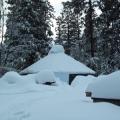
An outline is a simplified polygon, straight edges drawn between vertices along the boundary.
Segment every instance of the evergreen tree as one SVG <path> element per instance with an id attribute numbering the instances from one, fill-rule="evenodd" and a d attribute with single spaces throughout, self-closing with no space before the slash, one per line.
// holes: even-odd
<path id="1" fill-rule="evenodd" d="M 101 8 L 102 13 L 98 19 L 98 25 L 99 23 L 98 29 L 100 34 L 99 35 L 99 53 L 101 60 L 101 71 L 104 73 L 109 73 L 114 71 L 118 69 L 120 69 L 120 60 L 119 62 L 120 56 L 120 24 L 120 4 L 119 0 L 109 0 L 109 2 L 106 0 L 101 0 L 99 6 L 100 10 Z"/>
<path id="2" fill-rule="evenodd" d="M 69 55 L 72 55 L 72 51 L 73 49 L 71 48 L 75 48 L 76 45 L 80 38 L 80 31 L 81 33 L 79 23 L 80 22 L 79 19 L 78 15 L 75 14 L 73 10 L 72 3 L 67 1 L 68 2 L 63 2 L 63 10 L 60 17 L 58 18 L 60 19 L 57 19 L 58 26 L 57 30 L 58 30 L 57 38 L 61 39 L 60 40 L 60 42 L 58 39 L 57 43 L 58 41 L 59 43 L 64 45 L 66 53 Z"/>
<path id="3" fill-rule="evenodd" d="M 92 0 L 89 0 L 88 5 L 88 9 L 86 10 L 85 23 L 85 32 L 84 30 L 85 34 L 85 37 L 87 38 L 85 38 L 88 45 L 88 47 L 86 48 L 88 48 L 87 52 L 90 53 L 91 57 L 94 57 L 95 55 L 94 56 L 95 52 L 95 39 L 93 35 L 94 31 L 94 21 L 95 15 L 93 5 L 91 1 Z"/>
<path id="4" fill-rule="evenodd" d="M 84 62 L 87 65 L 95 70 L 96 69 L 96 65 L 95 62 L 97 57 L 96 54 L 96 33 L 95 35 L 96 29 L 95 22 L 96 18 L 95 9 L 97 6 L 97 2 L 92 0 L 72 0 L 73 5 L 75 13 L 77 14 L 79 13 L 82 17 L 82 21 L 85 21 L 80 24 L 84 24 L 83 29 L 84 30 L 79 45 L 80 51 L 79 49 L 79 54 L 82 54 L 81 58 L 79 60 Z"/>
<path id="5" fill-rule="evenodd" d="M 66 38 L 69 38 L 69 43 L 70 47 L 68 46 L 65 48 L 69 48 L 69 53 L 75 57 L 76 55 L 80 55 L 79 60 L 83 62 L 87 65 L 92 68 L 100 74 L 101 73 L 109 73 L 114 71 L 120 69 L 120 60 L 119 62 L 120 56 L 120 28 L 120 1 L 118 0 L 72 0 L 72 2 L 65 2 L 63 9 L 64 12 L 62 14 L 60 18 L 59 25 L 59 33 L 60 33 L 58 38 L 65 42 L 62 43 L 67 43 L 68 39 Z M 95 13 L 96 9 L 99 9 L 101 12 L 100 16 Z M 72 48 L 72 43 L 76 44 L 76 46 Z M 83 34 L 81 34 L 81 29 L 83 32 Z M 73 50 L 77 48 L 76 52 Z M 75 41 L 79 40 L 78 41 L 78 42 Z M 75 33 L 73 34 L 70 33 Z"/>
<path id="6" fill-rule="evenodd" d="M 56 40 L 59 44 L 63 45 L 63 41 L 62 36 L 63 33 L 62 26 L 63 21 L 62 16 L 58 16 L 56 19 L 56 25 L 57 23 L 56 32 Z"/>
<path id="7" fill-rule="evenodd" d="M 5 43 L 7 47 L 7 49 L 5 59 L 5 63 L 6 65 L 14 67 L 18 69 L 22 69 L 30 65 L 35 62 L 38 58 L 44 56 L 47 52 L 48 47 L 49 39 L 48 37 L 52 35 L 51 28 L 51 26 L 52 24 L 50 19 L 53 18 L 53 8 L 48 1 L 49 0 L 42 1 L 44 0 L 30 0 L 32 1 L 26 0 L 8 0 L 7 4 L 8 3 L 10 7 L 8 8 L 9 10 L 10 11 L 8 15 L 6 36 Z"/>

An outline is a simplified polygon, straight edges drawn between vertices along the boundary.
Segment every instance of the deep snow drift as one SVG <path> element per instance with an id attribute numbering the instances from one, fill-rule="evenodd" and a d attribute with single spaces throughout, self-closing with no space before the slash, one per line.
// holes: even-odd
<path id="1" fill-rule="evenodd" d="M 75 78 L 72 83 L 71 86 L 76 88 L 76 87 L 82 91 L 83 92 L 84 91 L 85 93 L 85 90 L 89 84 L 95 81 L 96 79 L 96 77 L 90 75 L 88 76 L 79 76 L 75 77 Z"/>
<path id="2" fill-rule="evenodd" d="M 0 93 L 3 94 L 8 94 L 12 93 L 11 94 L 15 93 L 19 93 L 23 92 L 21 93 L 27 92 L 32 90 L 37 89 L 37 86 L 32 78 L 33 77 L 27 77 L 27 80 L 25 75 L 25 78 L 24 76 L 20 76 L 18 73 L 14 72 L 9 72 L 5 74 L 0 80 Z"/>
<path id="3" fill-rule="evenodd" d="M 7 72 L 1 79 L 1 81 L 6 82 L 8 84 L 17 84 L 18 82 L 22 82 L 22 78 L 23 80 L 22 76 L 21 76 L 16 72 L 12 72 L 14 71 L 10 72 Z"/>
<path id="4" fill-rule="evenodd" d="M 120 120 L 120 107 L 107 103 L 92 103 L 91 99 L 84 96 L 84 94 L 81 94 L 84 90 L 88 84 L 88 82 L 86 78 L 78 77 L 77 76 L 76 81 L 82 80 L 79 85 L 79 88 L 75 81 L 72 85 L 72 87 L 66 84 L 61 82 L 61 84 L 57 86 L 48 86 L 40 84 L 36 84 L 35 80 L 36 76 L 40 77 L 42 75 L 38 74 L 40 75 L 33 74 L 35 75 L 19 76 L 16 72 L 15 75 L 11 72 L 10 75 L 8 74 L 6 78 L 4 78 L 5 76 L 1 79 L 0 80 L 0 120 Z M 10 78 L 14 78 L 17 77 L 11 82 L 9 82 L 9 76 L 12 76 Z M 87 78 L 92 79 L 94 78 L 90 76 Z M 91 79 L 89 82 L 92 81 Z M 25 91 L 26 89 L 26 92 L 22 92 Z M 3 91 L 4 88 L 4 93 Z"/>
<path id="5" fill-rule="evenodd" d="M 55 76 L 53 72 L 49 71 L 42 71 L 36 74 L 32 74 L 24 76 L 22 76 L 15 72 L 7 72 L 0 80 L 0 92 L 1 94 L 5 94 L 6 92 L 6 94 L 23 93 L 28 92 L 35 91 L 39 90 L 40 84 L 43 84 L 47 82 L 49 83 L 53 83 L 54 87 L 55 86 L 61 85 L 61 83 L 59 79 Z"/>

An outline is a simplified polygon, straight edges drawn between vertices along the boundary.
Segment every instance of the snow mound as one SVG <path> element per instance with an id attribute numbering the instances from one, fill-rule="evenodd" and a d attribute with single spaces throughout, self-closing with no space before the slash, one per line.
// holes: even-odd
<path id="1" fill-rule="evenodd" d="M 120 71 L 118 71 L 111 74 L 107 75 L 102 75 L 97 78 L 96 77 L 96 81 L 88 85 L 87 89 L 85 90 L 92 93 L 92 97 L 99 98 L 106 98 L 110 99 L 114 98 L 116 99 L 120 99 L 120 93 L 119 95 L 120 91 Z"/>
<path id="2" fill-rule="evenodd" d="M 38 84 L 52 83 L 56 83 L 56 79 L 57 79 L 55 75 L 52 71 L 46 70 L 42 71 L 40 71 L 40 72 L 36 74 L 35 78 L 35 82 Z"/>
<path id="3" fill-rule="evenodd" d="M 7 82 L 9 84 L 14 84 L 18 82 L 19 81 L 21 81 L 22 77 L 16 72 L 10 71 L 12 72 L 8 72 L 0 79 L 3 81 Z"/>
<path id="4" fill-rule="evenodd" d="M 22 76 L 20 75 L 16 72 L 7 72 L 0 80 L 0 94 L 12 94 L 21 93 L 25 93 L 33 91 L 37 91 L 39 88 L 39 87 L 35 82 L 34 76 Z"/>
<path id="5" fill-rule="evenodd" d="M 82 94 L 85 94 L 85 89 L 86 91 L 87 86 L 95 80 L 95 77 L 90 75 L 88 76 L 76 76 L 71 85 L 73 87 L 80 91 Z"/>
<path id="6" fill-rule="evenodd" d="M 64 53 L 64 49 L 62 45 L 54 45 L 49 52 L 49 54 Z"/>

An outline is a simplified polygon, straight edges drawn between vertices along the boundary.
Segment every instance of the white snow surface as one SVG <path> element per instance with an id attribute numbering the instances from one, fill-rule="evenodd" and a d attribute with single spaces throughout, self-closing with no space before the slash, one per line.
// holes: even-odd
<path id="1" fill-rule="evenodd" d="M 60 73 L 74 73 L 78 74 L 76 73 L 87 74 L 85 73 L 91 74 L 95 74 L 95 72 L 83 64 L 69 56 L 64 53 L 64 49 L 63 46 L 59 45 L 54 45 L 49 52 L 49 54 L 45 57 L 27 68 L 20 72 L 23 73 L 36 73 L 42 70 L 47 70 Z"/>
<path id="2" fill-rule="evenodd" d="M 56 77 L 54 73 L 54 72 L 47 70 L 42 71 L 38 72 L 35 76 L 35 82 L 38 84 L 43 84 L 47 82 L 52 83 L 54 84 L 52 85 L 60 85 L 57 83 L 61 81 L 58 80 L 60 79 Z"/>
<path id="3" fill-rule="evenodd" d="M 76 76 L 71 85 L 72 87 L 77 88 L 82 92 L 80 93 L 85 93 L 85 91 L 88 85 L 93 82 L 96 78 L 96 77 L 90 75 L 88 76 Z"/>
<path id="4" fill-rule="evenodd" d="M 37 73 L 35 77 L 36 82 L 40 84 L 42 84 L 48 82 L 55 82 L 56 77 L 55 76 L 53 72 L 49 71 L 42 71 L 38 73 Z"/>
<path id="5" fill-rule="evenodd" d="M 77 74 L 79 73 L 84 74 L 88 73 L 89 74 L 95 74 L 95 72 L 83 64 L 77 61 L 71 57 L 63 53 L 58 53 L 56 54 L 49 54 L 45 57 L 34 64 L 30 66 L 21 72 L 22 73 L 36 73 L 42 70 L 47 70 L 60 73 L 73 73 Z"/>
<path id="6" fill-rule="evenodd" d="M 102 75 L 96 78 L 96 80 L 90 84 L 88 86 L 86 90 L 87 91 L 92 92 L 92 97 L 98 98 L 102 98 L 115 99 L 120 99 L 120 71 L 118 71 L 113 73 L 112 73 L 108 75 Z"/>
<path id="7" fill-rule="evenodd" d="M 33 76 L 29 75 L 31 76 L 20 76 L 18 73 L 14 72 L 7 72 L 0 80 L 0 94 L 10 94 L 19 93 L 23 93 L 36 90 L 38 88 L 37 83 L 36 85 L 34 78 L 33 80 Z"/>
<path id="8" fill-rule="evenodd" d="M 17 82 L 21 82 L 22 81 L 22 77 L 16 72 L 12 71 L 11 72 L 7 72 L 1 79 L 3 81 L 7 83 L 8 84 L 16 84 Z"/>
<path id="9" fill-rule="evenodd" d="M 85 83 L 78 87 L 74 83 L 72 87 L 66 84 L 61 82 L 61 86 L 47 86 L 40 84 L 36 84 L 35 81 L 36 74 L 33 75 L 21 76 L 24 79 L 16 79 L 20 77 L 16 72 L 15 74 L 16 78 L 14 84 L 13 83 L 6 82 L 6 80 L 2 78 L 0 81 L 0 120 L 120 120 L 120 107 L 107 103 L 92 103 L 91 99 L 90 98 L 86 98 L 85 95 L 81 94 L 83 89 L 87 84 L 87 78 Z M 77 79 L 81 79 L 81 77 L 77 77 L 76 80 L 77 82 Z M 3 87 L 6 92 L 2 92 Z M 4 87 L 1 83 L 3 83 L 4 81 Z M 21 88 L 23 88 L 27 91 L 22 91 L 24 90 Z M 85 78 L 82 78 L 82 80 L 85 80 Z M 15 89 L 12 92 L 11 89 Z M 15 82 L 18 80 L 20 82 Z M 91 77 L 89 76 L 89 78 L 93 78 Z M 9 87 L 7 86 L 10 85 Z M 30 86 L 32 87 L 27 87 Z M 18 91 L 20 92 L 15 92 Z M 8 81 L 8 77 L 7 80 Z"/>
<path id="10" fill-rule="evenodd" d="M 39 85 L 42 84 L 46 83 L 47 82 L 54 82 L 53 84 L 54 86 L 58 86 L 62 84 L 60 80 L 58 80 L 60 79 L 56 77 L 53 72 L 49 71 L 42 71 L 36 74 L 32 74 L 24 76 L 19 75 L 17 72 L 7 72 L 0 80 L 0 93 L 3 94 L 8 94 L 21 93 L 21 94 L 26 92 L 37 91 L 35 90 L 39 89 Z"/>

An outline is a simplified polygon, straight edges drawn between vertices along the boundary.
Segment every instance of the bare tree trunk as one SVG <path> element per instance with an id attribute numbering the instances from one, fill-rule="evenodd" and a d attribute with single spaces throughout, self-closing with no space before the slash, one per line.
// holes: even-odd
<path id="1" fill-rule="evenodd" d="M 94 57 L 95 47 L 95 41 L 93 37 L 93 23 L 92 16 L 93 12 L 91 0 L 89 0 L 89 4 L 90 16 L 90 24 L 89 22 L 90 26 L 90 31 L 89 35 L 90 35 L 91 49 L 91 57 Z"/>
<path id="2" fill-rule="evenodd" d="M 1 0 L 0 3 L 0 22 L 1 26 L 0 24 L 1 29 L 0 27 L 1 33 L 1 39 L 0 44 L 1 42 L 1 46 L 2 48 L 2 44 L 4 40 L 4 28 L 5 20 L 4 19 L 5 15 L 4 8 L 4 4 L 3 0 Z"/>
<path id="3" fill-rule="evenodd" d="M 67 45 L 66 54 L 70 55 L 71 42 L 70 39 L 70 28 L 69 23 L 68 21 L 67 32 L 68 30 L 67 35 Z"/>

